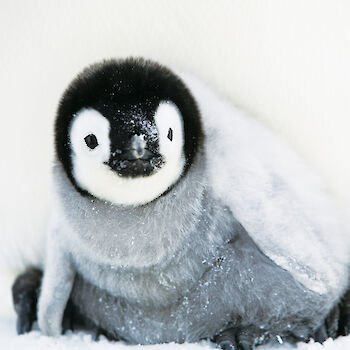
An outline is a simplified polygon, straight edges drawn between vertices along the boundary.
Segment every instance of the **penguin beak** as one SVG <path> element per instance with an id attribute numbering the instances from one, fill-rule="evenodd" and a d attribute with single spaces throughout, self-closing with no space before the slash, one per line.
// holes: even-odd
<path id="1" fill-rule="evenodd" d="M 134 135 L 131 141 L 131 145 L 130 149 L 125 150 L 124 155 L 124 159 L 132 161 L 133 160 L 149 160 L 153 157 L 153 153 L 146 148 L 146 142 L 144 139 L 144 135 Z"/>
<path id="2" fill-rule="evenodd" d="M 160 154 L 151 151 L 147 148 L 147 144 L 144 138 L 144 135 L 134 135 L 131 139 L 130 145 L 122 150 L 118 149 L 111 153 L 111 157 L 108 163 L 109 166 L 121 176 L 128 177 L 149 176 L 163 165 L 163 160 Z"/>

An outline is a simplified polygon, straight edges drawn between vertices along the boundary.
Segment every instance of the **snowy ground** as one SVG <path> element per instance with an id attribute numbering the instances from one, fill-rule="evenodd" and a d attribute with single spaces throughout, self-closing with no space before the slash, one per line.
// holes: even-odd
<path id="1" fill-rule="evenodd" d="M 110 342 L 103 338 L 97 342 L 93 341 L 90 335 L 82 332 L 76 333 L 70 333 L 57 339 L 42 336 L 39 331 L 34 331 L 27 335 L 17 336 L 15 329 L 15 315 L 12 306 L 10 291 L 11 279 L 7 277 L 2 277 L 0 285 L 0 349 L 13 350 L 13 349 L 30 350 L 44 350 L 48 349 L 61 350 L 67 349 L 72 350 L 78 349 L 91 350 L 124 350 L 133 348 L 140 349 L 140 346 L 130 346 L 120 342 Z M 329 340 L 323 345 L 313 343 L 307 344 L 300 343 L 295 350 L 346 350 L 350 349 L 350 337 L 339 338 L 335 341 Z M 147 350 L 206 350 L 215 349 L 214 345 L 207 342 L 203 342 L 199 344 L 171 344 L 147 346 Z M 281 346 L 268 346 L 260 347 L 261 350 L 288 350 L 294 348 L 289 345 Z"/>

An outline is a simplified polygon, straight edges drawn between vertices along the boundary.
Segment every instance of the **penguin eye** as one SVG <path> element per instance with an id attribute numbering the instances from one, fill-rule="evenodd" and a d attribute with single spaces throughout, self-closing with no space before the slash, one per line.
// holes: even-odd
<path id="1" fill-rule="evenodd" d="M 96 136 L 94 134 L 90 134 L 84 138 L 86 144 L 90 149 L 94 149 L 98 146 L 98 142 Z"/>
<path id="2" fill-rule="evenodd" d="M 169 128 L 167 138 L 168 136 L 168 138 L 171 142 L 173 139 L 173 130 L 170 128 Z"/>

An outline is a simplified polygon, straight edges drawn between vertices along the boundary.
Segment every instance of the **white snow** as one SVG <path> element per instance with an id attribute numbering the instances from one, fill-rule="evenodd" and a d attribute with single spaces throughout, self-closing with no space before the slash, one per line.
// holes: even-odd
<path id="1" fill-rule="evenodd" d="M 40 331 L 36 330 L 28 334 L 19 336 L 16 333 L 16 316 L 12 306 L 11 294 L 10 290 L 12 280 L 7 276 L 0 277 L 0 349 L 13 350 L 21 349 L 22 350 L 44 350 L 48 349 L 61 350 L 67 349 L 72 350 L 78 349 L 91 350 L 117 350 L 136 349 L 140 350 L 140 346 L 134 346 L 128 345 L 122 342 L 111 342 L 103 337 L 97 342 L 92 339 L 91 335 L 84 332 L 70 332 L 58 338 L 52 338 L 41 335 Z M 295 348 L 288 344 L 277 346 L 279 345 L 258 347 L 258 349 L 265 350 L 287 350 L 291 349 L 302 350 L 345 350 L 350 349 L 350 336 L 346 337 L 341 337 L 335 340 L 329 339 L 323 346 L 314 342 L 307 344 L 301 343 Z M 196 344 L 164 344 L 147 346 L 147 350 L 206 350 L 215 349 L 215 345 L 209 342 L 203 342 Z"/>

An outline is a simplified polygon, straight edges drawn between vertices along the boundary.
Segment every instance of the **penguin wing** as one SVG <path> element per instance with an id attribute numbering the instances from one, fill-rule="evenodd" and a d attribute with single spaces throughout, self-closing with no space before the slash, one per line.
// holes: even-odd
<path id="1" fill-rule="evenodd" d="M 336 298 L 346 288 L 350 253 L 350 235 L 345 228 L 345 222 L 328 196 L 319 178 L 313 174 L 283 140 L 265 128 L 256 121 L 229 103 L 221 99 L 204 84 L 192 77 L 180 74 L 196 99 L 200 110 L 206 137 L 204 150 L 207 160 L 209 181 L 214 196 L 228 205 L 235 217 L 245 228 L 252 238 L 264 253 L 277 264 L 292 274 L 294 278 L 306 287 L 320 294 L 329 294 Z"/>

